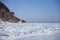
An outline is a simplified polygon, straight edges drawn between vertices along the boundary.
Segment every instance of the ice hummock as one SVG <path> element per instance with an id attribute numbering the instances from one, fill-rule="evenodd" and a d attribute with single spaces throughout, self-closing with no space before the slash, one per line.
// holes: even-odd
<path id="1" fill-rule="evenodd" d="M 6 22 L 8 23 L 0 24 L 0 40 L 15 40 L 19 39 L 24 38 L 35 36 L 38 36 L 41 35 L 39 36 L 44 35 L 50 35 L 58 33 L 60 33 L 60 23 L 10 23 Z M 27 39 L 26 38 L 26 40 L 27 40 Z"/>

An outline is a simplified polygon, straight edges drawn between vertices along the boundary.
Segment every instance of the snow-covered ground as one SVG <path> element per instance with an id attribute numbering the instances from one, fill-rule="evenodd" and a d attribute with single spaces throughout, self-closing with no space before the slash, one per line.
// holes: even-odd
<path id="1" fill-rule="evenodd" d="M 16 24 L 12 23 L 7 23 L 5 24 L 0 24 L 0 40 L 59 40 L 60 38 L 60 23 L 14 23 Z"/>

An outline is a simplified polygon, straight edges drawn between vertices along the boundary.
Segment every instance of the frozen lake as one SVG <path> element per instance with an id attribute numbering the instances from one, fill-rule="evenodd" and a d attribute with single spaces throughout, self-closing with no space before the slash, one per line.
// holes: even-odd
<path id="1" fill-rule="evenodd" d="M 60 38 L 60 23 L 19 23 L 11 24 L 13 23 L 8 23 L 6 24 L 0 24 L 0 40 L 59 40 Z"/>

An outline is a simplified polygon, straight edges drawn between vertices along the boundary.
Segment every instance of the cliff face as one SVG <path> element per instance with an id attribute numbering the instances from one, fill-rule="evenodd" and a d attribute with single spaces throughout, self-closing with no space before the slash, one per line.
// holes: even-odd
<path id="1" fill-rule="evenodd" d="M 25 21 L 20 19 L 16 17 L 15 17 L 13 12 L 10 12 L 10 11 L 7 6 L 4 6 L 6 5 L 0 2 L 0 20 L 2 20 L 4 22 L 8 21 L 6 22 L 16 23 L 20 22 L 24 23 Z"/>

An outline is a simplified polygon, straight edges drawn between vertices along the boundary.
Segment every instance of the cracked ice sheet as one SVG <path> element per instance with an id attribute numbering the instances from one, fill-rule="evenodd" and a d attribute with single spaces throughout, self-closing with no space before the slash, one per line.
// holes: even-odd
<path id="1" fill-rule="evenodd" d="M 24 40 L 20 38 L 25 38 L 35 36 L 41 35 L 39 36 L 46 35 L 50 35 L 58 33 L 60 33 L 60 23 L 19 23 L 11 24 L 13 23 L 9 24 L 10 23 L 6 24 L 0 24 L 0 40 L 15 40 L 19 39 Z M 26 38 L 26 40 L 27 40 L 27 39 Z"/>

